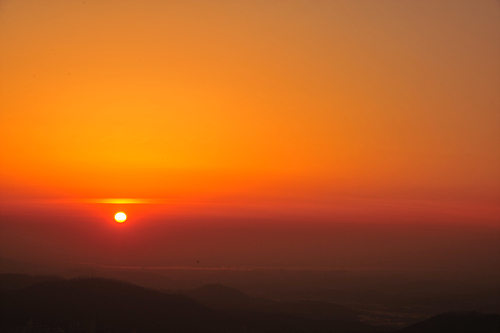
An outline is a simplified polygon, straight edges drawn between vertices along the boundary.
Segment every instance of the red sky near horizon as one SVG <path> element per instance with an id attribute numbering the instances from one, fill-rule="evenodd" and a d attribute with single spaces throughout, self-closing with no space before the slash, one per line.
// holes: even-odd
<path id="1" fill-rule="evenodd" d="M 33 236 L 27 224 L 74 223 L 106 223 L 121 209 L 130 216 L 125 224 L 157 225 L 157 220 L 189 216 L 203 224 L 215 217 L 277 221 L 292 220 L 300 224 L 387 223 L 397 226 L 440 223 L 492 227 L 499 241 L 500 199 L 500 5 L 494 1 L 373 1 L 61 1 L 5 1 L 0 2 L 0 191 L 3 237 L 2 255 L 31 259 L 38 250 L 24 244 Z M 49 257 L 71 245 L 61 245 L 39 252 Z M 314 244 L 320 236 L 316 234 L 302 243 Z M 59 244 L 57 227 L 50 235 Z M 305 266 L 307 254 L 297 262 Z M 320 252 L 308 251 L 310 259 Z"/>

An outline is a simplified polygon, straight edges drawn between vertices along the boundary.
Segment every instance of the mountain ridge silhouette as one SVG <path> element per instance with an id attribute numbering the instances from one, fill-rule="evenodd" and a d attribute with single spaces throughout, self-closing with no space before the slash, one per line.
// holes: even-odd
<path id="1" fill-rule="evenodd" d="M 21 289 L 2 290 L 2 332 L 15 332 L 28 326 L 45 327 L 51 330 L 62 329 L 69 332 L 137 332 L 234 332 L 238 331 L 283 332 L 329 332 L 333 330 L 344 332 L 362 331 L 367 333 L 381 330 L 362 323 L 353 323 L 329 320 L 315 320 L 285 313 L 275 313 L 250 309 L 237 309 L 233 311 L 220 311 L 214 310 L 182 294 L 171 294 L 137 286 L 127 282 L 100 278 L 78 278 L 67 280 L 46 280 Z"/>
<path id="2" fill-rule="evenodd" d="M 388 327 L 378 327 L 359 322 L 333 319 L 336 311 L 344 308 L 335 304 L 315 301 L 278 301 L 250 296 L 240 290 L 218 284 L 208 285 L 188 291 L 173 294 L 138 286 L 124 281 L 100 278 L 80 278 L 67 280 L 52 276 L 30 276 L 19 274 L 0 274 L 1 300 L 1 332 L 73 332 L 77 333 L 138 332 L 289 332 L 399 332 L 403 333 L 432 332 L 484 333 L 497 332 L 500 327 L 500 315 L 465 312 L 459 313 L 444 313 L 396 331 Z M 332 317 L 317 312 L 331 307 Z"/>
<path id="3" fill-rule="evenodd" d="M 261 311 L 269 313 L 281 313 L 295 315 L 310 319 L 319 320 L 358 321 L 357 312 L 346 307 L 325 301 L 312 300 L 279 301 L 256 297 L 251 296 L 237 289 L 219 284 L 210 284 L 184 292 L 186 295 L 213 309 L 222 310 L 246 310 Z"/>

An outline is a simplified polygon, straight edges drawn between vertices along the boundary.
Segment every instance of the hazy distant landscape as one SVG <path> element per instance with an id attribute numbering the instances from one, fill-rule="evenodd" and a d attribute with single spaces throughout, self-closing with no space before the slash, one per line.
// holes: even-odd
<path id="1" fill-rule="evenodd" d="M 495 332 L 500 326 L 500 287 L 498 275 L 480 276 L 472 273 L 458 277 L 453 273 L 431 272 L 377 271 L 257 269 L 136 268 L 90 267 L 45 267 L 2 259 L 1 282 L 3 297 L 3 316 L 7 316 L 3 329 L 7 332 L 14 332 L 33 320 L 40 325 L 48 325 L 54 330 L 61 327 L 70 332 L 88 331 L 91 324 L 97 332 L 109 330 L 120 331 L 123 318 L 128 318 L 127 328 L 145 332 L 168 329 L 175 331 L 212 331 L 231 332 L 244 326 L 250 332 L 332 332 L 385 332 L 407 328 L 406 332 L 432 332 L 432 328 L 407 330 L 430 318 L 448 318 L 450 327 L 462 319 L 485 328 L 474 328 L 474 332 Z M 166 295 L 164 306 L 182 312 L 166 319 L 156 304 L 159 293 Z M 56 310 L 45 312 L 51 306 L 68 310 L 67 315 Z M 459 324 L 463 332 L 468 332 L 467 325 Z M 107 315 L 105 311 L 112 311 L 106 319 L 95 319 Z M 191 299 L 194 303 L 185 303 L 183 296 Z M 53 273 L 50 275 L 36 275 L 36 272 Z M 71 317 L 86 312 L 86 317 Z M 197 323 L 193 328 L 187 324 L 193 321 Z M 178 307 L 177 302 L 181 302 L 186 308 Z M 448 317 L 438 317 L 446 312 Z M 134 301 L 134 297 L 139 297 L 141 301 Z M 35 275 L 19 274 L 28 272 Z"/>

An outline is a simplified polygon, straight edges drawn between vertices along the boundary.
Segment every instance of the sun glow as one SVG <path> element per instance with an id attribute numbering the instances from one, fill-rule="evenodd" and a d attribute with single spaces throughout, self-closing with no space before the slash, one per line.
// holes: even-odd
<path id="1" fill-rule="evenodd" d="M 116 222 L 123 223 L 127 218 L 126 214 L 122 212 L 117 212 L 119 213 L 116 213 L 114 217 Z"/>

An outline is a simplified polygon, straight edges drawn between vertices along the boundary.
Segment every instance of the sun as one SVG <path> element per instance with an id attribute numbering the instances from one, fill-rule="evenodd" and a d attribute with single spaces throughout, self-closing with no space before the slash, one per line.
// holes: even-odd
<path id="1" fill-rule="evenodd" d="M 116 222 L 123 223 L 127 218 L 126 214 L 122 212 L 117 212 L 119 213 L 116 213 L 114 217 L 116 221 Z"/>

